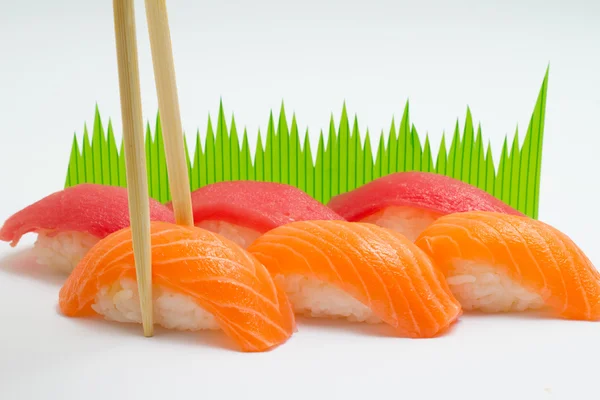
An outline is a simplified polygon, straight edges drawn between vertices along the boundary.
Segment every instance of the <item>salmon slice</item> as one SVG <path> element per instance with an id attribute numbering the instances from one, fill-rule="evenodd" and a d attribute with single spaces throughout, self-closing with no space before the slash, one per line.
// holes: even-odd
<path id="1" fill-rule="evenodd" d="M 344 317 L 354 321 L 378 322 L 382 321 L 392 326 L 399 335 L 417 338 L 433 337 L 445 331 L 461 314 L 460 304 L 453 296 L 442 275 L 423 252 L 401 234 L 370 224 L 331 220 L 327 221 L 299 221 L 273 229 L 256 240 L 248 249 L 285 288 L 296 312 L 317 316 Z"/>
<path id="2" fill-rule="evenodd" d="M 530 309 L 550 308 L 566 319 L 595 320 L 600 319 L 600 274 L 580 248 L 566 235 L 548 224 L 525 217 L 491 212 L 474 211 L 443 216 L 427 228 L 416 240 L 416 244 L 428 254 L 445 275 L 453 292 L 466 310 L 480 310 L 489 312 L 518 311 Z"/>
<path id="3" fill-rule="evenodd" d="M 183 330 L 221 329 L 237 343 L 243 351 L 264 351 L 283 343 L 290 337 L 295 329 L 293 310 L 284 292 L 276 287 L 267 270 L 257 260 L 236 244 L 218 235 L 200 228 L 180 226 L 169 223 L 153 222 L 151 226 L 153 297 L 155 322 L 165 327 Z M 92 248 L 74 270 L 60 291 L 59 302 L 61 312 L 70 317 L 82 317 L 102 314 L 106 319 L 124 322 L 141 322 L 131 235 L 131 230 L 127 228 L 108 236 Z"/>

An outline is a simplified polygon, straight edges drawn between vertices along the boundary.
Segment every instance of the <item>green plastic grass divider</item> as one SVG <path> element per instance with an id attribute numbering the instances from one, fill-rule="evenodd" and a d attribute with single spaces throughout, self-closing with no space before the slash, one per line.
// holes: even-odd
<path id="1" fill-rule="evenodd" d="M 432 153 L 429 135 L 422 139 L 415 126 L 410 123 L 409 102 L 405 105 L 399 125 L 392 119 L 388 135 L 382 132 L 376 149 L 372 149 L 369 130 L 363 135 L 359 132 L 357 116 L 350 120 L 344 104 L 337 126 L 332 114 L 327 132 L 320 131 L 317 149 L 311 149 L 308 130 L 301 138 L 295 114 L 289 121 L 282 103 L 278 116 L 270 114 L 266 131 L 258 132 L 257 147 L 250 149 L 246 128 L 240 137 L 234 118 L 227 122 L 222 102 L 220 106 L 215 130 L 209 115 L 206 130 L 206 139 L 202 142 L 199 130 L 191 139 L 186 135 L 186 157 L 192 190 L 214 182 L 244 179 L 285 183 L 296 186 L 323 203 L 327 203 L 332 196 L 351 190 L 381 176 L 400 171 L 421 171 L 434 172 L 456 178 L 485 190 L 513 207 L 534 218 L 538 216 L 539 193 L 548 75 L 547 69 L 523 143 L 520 147 L 518 129 L 512 138 L 505 137 L 497 169 L 492 156 L 491 144 L 485 143 L 480 124 L 475 128 L 470 109 L 467 109 L 463 130 L 457 121 L 450 139 L 443 134 L 437 155 Z M 104 130 L 99 111 L 96 106 L 92 135 L 84 125 L 82 142 L 74 135 L 68 166 L 65 187 L 87 182 L 119 186 L 126 186 L 125 163 L 122 143 L 116 143 L 112 123 Z M 160 119 L 158 115 L 153 130 L 149 123 L 146 127 L 146 148 L 149 195 L 162 203 L 170 201 L 170 194 Z M 195 143 L 193 155 L 188 152 L 188 143 Z"/>

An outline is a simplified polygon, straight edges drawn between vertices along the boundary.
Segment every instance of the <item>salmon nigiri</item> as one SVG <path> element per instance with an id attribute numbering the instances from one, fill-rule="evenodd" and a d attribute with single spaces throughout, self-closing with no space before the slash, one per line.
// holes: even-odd
<path id="1" fill-rule="evenodd" d="M 423 231 L 415 243 L 428 254 L 445 275 L 452 290 L 465 310 L 480 310 L 486 312 L 522 311 L 529 309 L 551 308 L 558 314 L 568 319 L 600 320 L 600 274 L 580 248 L 565 234 L 545 223 L 533 219 L 500 213 L 474 211 L 443 216 Z"/>
<path id="2" fill-rule="evenodd" d="M 220 182 L 209 184 L 192 192 L 191 197 L 195 225 L 222 235 L 245 248 L 251 244 L 254 240 L 267 231 L 291 222 L 309 220 L 345 220 L 329 208 L 316 200 L 303 191 L 291 185 L 273 182 L 237 180 Z M 169 202 L 168 207 L 173 207 Z"/>
<path id="3" fill-rule="evenodd" d="M 481 189 L 460 180 L 436 173 L 412 171 L 394 173 L 378 178 L 351 191 L 334 196 L 328 204 L 331 209 L 349 221 L 371 223 L 397 231 L 414 241 L 420 232 L 442 215 L 476 210 L 498 212 L 523 216 L 523 214 Z"/>
<path id="4" fill-rule="evenodd" d="M 317 317 L 344 317 L 352 321 L 371 322 L 384 322 L 392 326 L 399 335 L 416 338 L 433 337 L 445 331 L 461 314 L 460 304 L 453 296 L 442 275 L 423 252 L 401 234 L 370 224 L 333 221 L 303 221 L 291 223 L 271 230 L 256 240 L 247 250 L 263 264 L 286 291 L 296 312 Z"/>
<path id="5" fill-rule="evenodd" d="M 151 226 L 151 236 L 154 321 L 165 328 L 183 330 L 222 329 L 245 351 L 264 351 L 283 343 L 290 337 L 295 329 L 295 322 L 293 312 L 285 293 L 277 288 L 265 267 L 236 244 L 214 233 L 195 227 L 180 226 L 169 223 L 153 222 Z M 132 247 L 131 230 L 127 228 L 110 235 L 96 244 L 76 267 L 60 291 L 59 302 L 61 312 L 70 317 L 101 315 L 109 320 L 141 323 L 141 315 Z"/>

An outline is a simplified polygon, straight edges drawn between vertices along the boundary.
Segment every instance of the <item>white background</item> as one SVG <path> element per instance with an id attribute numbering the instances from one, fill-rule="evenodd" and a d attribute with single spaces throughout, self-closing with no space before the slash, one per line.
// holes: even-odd
<path id="1" fill-rule="evenodd" d="M 412 119 L 420 133 L 429 132 L 436 152 L 442 131 L 451 131 L 458 117 L 462 126 L 467 105 L 482 124 L 484 137 L 492 141 L 497 160 L 504 135 L 513 133 L 517 125 L 524 134 L 548 63 L 550 71 L 539 216 L 571 236 L 595 263 L 599 265 L 600 185 L 598 160 L 600 100 L 600 4 L 596 1 L 482 1 L 254 1 L 170 1 L 169 9 L 184 131 L 205 131 L 208 114 L 215 115 L 221 97 L 229 119 L 233 110 L 239 128 L 246 127 L 251 135 L 265 129 L 270 109 L 277 111 L 283 99 L 289 116 L 295 111 L 301 128 L 315 133 L 327 127 L 332 112 L 337 120 L 345 100 L 351 115 L 357 113 L 362 131 L 388 131 L 392 116 L 399 120 L 406 100 L 410 99 Z M 268 354 L 244 355 L 231 350 L 224 335 L 159 332 L 153 340 L 142 339 L 141 328 L 61 318 L 55 309 L 61 280 L 38 271 L 6 244 L 0 245 L 0 272 L 0 399 L 121 398 L 126 394 L 156 398 L 168 395 L 211 398 L 259 393 L 266 398 L 306 398 L 323 394 L 353 398 L 385 394 L 384 398 L 426 398 L 433 396 L 498 399 L 503 398 L 551 399 L 598 398 L 597 373 L 592 367 L 600 355 L 600 327 L 594 324 L 504 316 L 466 316 L 447 337 L 418 341 L 383 337 L 369 328 L 340 323 L 301 321 L 299 333 L 286 345 Z M 0 220 L 63 186 L 73 132 L 81 134 L 84 122 L 91 126 L 96 103 L 105 121 L 110 117 L 120 132 L 120 114 L 111 1 L 40 1 L 0 2 L 0 167 L 1 179 Z M 154 121 L 157 107 L 143 4 L 137 1 L 138 30 L 144 118 Z"/>

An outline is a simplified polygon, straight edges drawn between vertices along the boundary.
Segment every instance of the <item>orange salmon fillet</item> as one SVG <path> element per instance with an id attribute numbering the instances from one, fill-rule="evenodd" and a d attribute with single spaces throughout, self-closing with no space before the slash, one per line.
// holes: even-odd
<path id="1" fill-rule="evenodd" d="M 180 226 L 169 223 L 151 222 L 152 274 L 153 284 L 187 296 L 203 309 L 214 315 L 219 326 L 245 351 L 264 351 L 284 343 L 295 331 L 295 321 L 292 309 L 285 293 L 277 288 L 265 267 L 240 247 L 220 236 L 199 228 Z M 99 290 L 123 278 L 136 279 L 130 228 L 126 228 L 108 236 L 91 249 L 74 270 L 60 291 L 59 304 L 61 310 L 66 316 L 79 317 L 95 315 L 92 305 Z"/>
<path id="2" fill-rule="evenodd" d="M 333 221 L 305 221 L 295 222 L 273 229 L 257 239 L 248 249 L 274 276 L 278 274 L 286 275 L 297 274 L 318 279 L 340 288 L 371 309 L 375 315 L 394 328 L 399 335 L 417 338 L 433 337 L 445 331 L 462 313 L 460 304 L 453 296 L 443 276 L 424 253 L 401 234 L 371 224 L 331 220 Z"/>
<path id="3" fill-rule="evenodd" d="M 491 212 L 474 211 L 443 216 L 427 228 L 421 234 L 415 243 L 429 255 L 446 276 L 453 275 L 453 263 L 457 260 L 469 260 L 491 265 L 525 288 L 540 295 L 546 304 L 556 311 L 559 315 L 567 319 L 590 320 L 600 320 L 600 274 L 580 248 L 565 234 L 545 223 L 525 217 Z"/>

